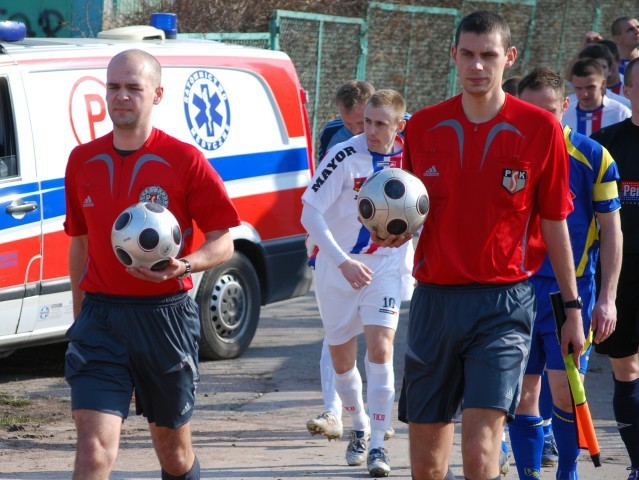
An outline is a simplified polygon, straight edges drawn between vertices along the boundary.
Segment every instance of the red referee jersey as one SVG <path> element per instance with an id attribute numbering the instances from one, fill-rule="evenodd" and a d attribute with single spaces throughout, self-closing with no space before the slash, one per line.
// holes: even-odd
<path id="1" fill-rule="evenodd" d="M 569 161 L 560 124 L 551 114 L 508 95 L 499 115 L 487 122 L 475 125 L 466 119 L 459 95 L 444 102 L 417 112 L 408 122 L 405 134 L 404 165 L 424 182 L 430 197 L 430 211 L 418 241 L 415 258 L 415 277 L 422 282 L 447 285 L 478 283 L 510 283 L 528 278 L 539 268 L 544 258 L 545 250 L 540 231 L 539 217 L 552 220 L 562 220 L 573 210 L 569 189 Z"/>
<path id="2" fill-rule="evenodd" d="M 114 149 L 112 133 L 76 148 L 71 152 L 65 177 L 66 212 L 65 231 L 70 236 L 88 235 L 88 260 L 85 272 L 80 282 L 80 289 L 89 292 L 97 292 L 114 295 L 144 296 L 169 294 L 192 288 L 192 280 L 188 278 L 184 280 L 172 279 L 159 284 L 138 279 L 127 273 L 124 266 L 118 261 L 111 246 L 111 228 L 118 215 L 126 208 L 141 201 L 152 201 L 167 207 L 174 214 L 183 232 L 183 246 L 179 256 L 186 256 L 192 251 L 194 221 L 203 232 L 229 228 L 239 225 L 240 220 L 220 177 L 197 149 L 154 128 L 147 142 L 135 153 L 122 158 Z"/>

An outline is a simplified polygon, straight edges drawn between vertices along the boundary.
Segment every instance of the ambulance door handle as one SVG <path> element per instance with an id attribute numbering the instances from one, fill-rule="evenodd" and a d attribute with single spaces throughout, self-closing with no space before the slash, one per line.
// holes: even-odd
<path id="1" fill-rule="evenodd" d="M 6 207 L 6 214 L 22 214 L 31 212 L 37 210 L 38 206 L 36 202 L 24 202 L 20 204 L 13 204 Z"/>

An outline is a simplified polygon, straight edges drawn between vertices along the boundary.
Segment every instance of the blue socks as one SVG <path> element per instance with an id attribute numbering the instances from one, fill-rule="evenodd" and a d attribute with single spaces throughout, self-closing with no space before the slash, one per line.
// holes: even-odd
<path id="1" fill-rule="evenodd" d="M 575 426 L 574 415 L 572 412 L 565 412 L 554 406 L 552 423 L 559 456 L 557 475 L 557 480 L 572 480 L 577 479 L 577 459 L 580 453 Z"/>
<path id="2" fill-rule="evenodd" d="M 538 480 L 540 477 L 541 459 L 544 440 L 544 436 L 541 417 L 529 415 L 516 415 L 514 420 L 508 424 L 511 447 L 515 460 L 520 480 Z"/>
<path id="3" fill-rule="evenodd" d="M 620 435 L 626 447 L 633 467 L 639 467 L 639 379 L 629 382 L 624 382 L 614 379 L 613 408 Z"/>

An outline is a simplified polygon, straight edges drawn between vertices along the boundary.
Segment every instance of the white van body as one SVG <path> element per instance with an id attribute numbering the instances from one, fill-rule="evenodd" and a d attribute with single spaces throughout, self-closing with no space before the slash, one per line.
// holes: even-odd
<path id="1" fill-rule="evenodd" d="M 291 60 L 281 52 L 248 48 L 207 41 L 190 40 L 30 39 L 9 43 L 0 41 L 0 352 L 7 354 L 20 347 L 64 340 L 64 333 L 73 320 L 68 267 L 68 238 L 62 229 L 65 217 L 64 176 L 68 155 L 74 147 L 108 133 L 112 128 L 104 100 L 107 63 L 114 54 L 129 48 L 142 48 L 157 57 L 163 67 L 164 98 L 154 111 L 154 126 L 198 147 L 222 177 L 243 221 L 234 231 L 235 255 L 228 263 L 195 277 L 192 295 L 200 306 L 202 321 L 201 353 L 208 358 L 233 358 L 246 350 L 256 330 L 260 306 L 307 293 L 312 279 L 306 263 L 305 235 L 300 222 L 301 196 L 311 177 L 313 164 L 309 129 L 304 104 L 304 95 Z"/>

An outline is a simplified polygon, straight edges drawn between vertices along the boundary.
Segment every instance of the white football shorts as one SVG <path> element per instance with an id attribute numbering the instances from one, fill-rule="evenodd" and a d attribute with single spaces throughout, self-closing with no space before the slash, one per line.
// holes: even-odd
<path id="1" fill-rule="evenodd" d="M 403 255 L 350 255 L 353 259 L 366 264 L 373 272 L 371 284 L 359 290 L 353 289 L 332 260 L 320 252 L 317 256 L 315 274 L 315 291 L 328 345 L 341 345 L 363 332 L 365 325 L 374 325 L 387 327 L 396 330 L 398 322 L 401 302 L 401 274 L 400 265 L 403 260 Z"/>

